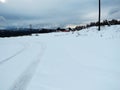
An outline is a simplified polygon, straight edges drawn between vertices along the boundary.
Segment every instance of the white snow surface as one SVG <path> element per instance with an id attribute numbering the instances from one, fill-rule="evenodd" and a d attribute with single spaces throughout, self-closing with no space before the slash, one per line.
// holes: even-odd
<path id="1" fill-rule="evenodd" d="M 64 32 L 44 34 L 39 34 L 39 36 L 34 36 L 36 35 L 30 36 L 15 37 L 7 38 L 0 38 L 0 90 L 120 90 L 120 25 L 115 25 L 117 26 L 113 26 L 107 27 L 109 26 L 102 27 L 102 30 L 100 31 L 97 30 L 97 27 L 94 27 L 74 32 L 72 35 L 72 32 Z"/>

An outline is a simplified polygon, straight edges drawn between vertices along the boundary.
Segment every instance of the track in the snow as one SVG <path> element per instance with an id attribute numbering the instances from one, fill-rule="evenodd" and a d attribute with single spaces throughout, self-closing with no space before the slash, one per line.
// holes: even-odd
<path id="1" fill-rule="evenodd" d="M 32 78 L 36 70 L 37 66 L 38 66 L 42 56 L 45 49 L 45 48 L 41 43 L 41 50 L 39 54 L 38 53 L 38 57 L 37 60 L 33 61 L 27 68 L 20 76 L 19 78 L 18 76 L 18 78 L 15 82 L 11 87 L 10 90 L 26 90 L 27 86 Z M 40 43 L 39 42 L 39 44 L 40 44 Z"/>
<path id="2" fill-rule="evenodd" d="M 27 49 L 26 48 L 24 45 L 23 48 L 11 56 L 6 58 L 6 59 L 0 61 L 0 65 L 10 60 L 15 57 Z"/>

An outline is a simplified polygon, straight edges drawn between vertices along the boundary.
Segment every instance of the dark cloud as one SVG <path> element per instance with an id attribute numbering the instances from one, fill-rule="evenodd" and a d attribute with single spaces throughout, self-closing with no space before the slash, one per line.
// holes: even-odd
<path id="1" fill-rule="evenodd" d="M 118 8 L 110 10 L 109 15 L 112 15 L 120 12 L 120 10 Z"/>

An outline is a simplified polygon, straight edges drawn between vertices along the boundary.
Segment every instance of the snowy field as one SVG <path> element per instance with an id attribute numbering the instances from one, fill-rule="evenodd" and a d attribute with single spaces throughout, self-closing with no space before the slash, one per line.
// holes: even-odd
<path id="1" fill-rule="evenodd" d="M 120 26 L 111 26 L 109 27 L 105 26 L 107 27 L 102 27 L 102 31 L 97 31 L 97 27 L 94 27 L 80 31 L 77 31 L 72 34 L 72 32 L 64 32 L 44 34 L 41 34 L 38 36 L 33 35 L 31 36 L 13 37 L 9 38 L 0 38 L 0 90 L 120 90 Z"/>

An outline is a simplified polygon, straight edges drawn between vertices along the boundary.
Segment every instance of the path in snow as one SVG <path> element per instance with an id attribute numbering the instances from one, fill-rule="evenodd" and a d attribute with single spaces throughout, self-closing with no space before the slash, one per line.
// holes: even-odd
<path id="1" fill-rule="evenodd" d="M 37 59 L 30 64 L 27 68 L 20 76 L 19 78 L 18 76 L 18 78 L 15 82 L 10 89 L 11 90 L 26 90 L 27 86 L 35 73 L 36 69 L 40 62 L 42 56 L 45 49 L 45 47 L 42 43 L 38 43 L 35 45 L 33 46 L 36 47 L 36 45 L 41 44 L 39 45 L 41 49 L 39 50 L 41 50 L 38 55 Z"/>
<path id="2" fill-rule="evenodd" d="M 0 60 L 0 65 L 10 60 L 18 55 L 26 50 L 28 48 L 24 45 L 23 44 L 23 48 L 19 50 L 19 51 L 12 55 L 2 60 Z"/>

